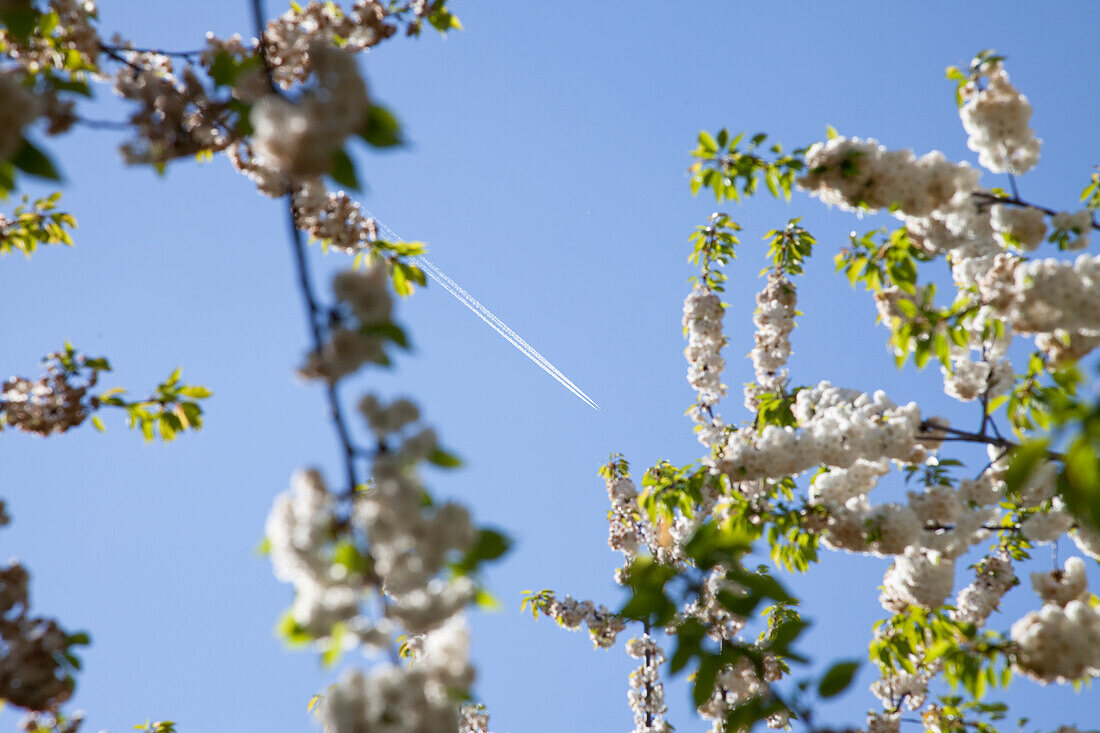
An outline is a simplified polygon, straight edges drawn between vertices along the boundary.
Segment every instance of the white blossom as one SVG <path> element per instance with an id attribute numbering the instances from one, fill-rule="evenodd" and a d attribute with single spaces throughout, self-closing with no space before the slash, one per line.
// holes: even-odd
<path id="1" fill-rule="evenodd" d="M 981 76 L 986 78 L 987 82 L 983 89 L 980 83 L 970 82 L 963 89 L 964 102 L 959 112 L 964 128 L 968 134 L 968 147 L 979 154 L 979 163 L 992 172 L 1022 174 L 1034 167 L 1038 162 L 1041 140 L 1037 139 L 1029 125 L 1032 110 L 1027 98 L 1014 87 L 1000 62 L 986 62 L 981 69 Z"/>
<path id="2" fill-rule="evenodd" d="M 1011 638 L 1019 647 L 1016 663 L 1017 670 L 1041 682 L 1066 682 L 1100 675 L 1100 614 L 1087 604 L 1074 599 L 1064 607 L 1051 603 L 1046 604 L 1037 612 L 1032 611 L 1011 626 Z"/>

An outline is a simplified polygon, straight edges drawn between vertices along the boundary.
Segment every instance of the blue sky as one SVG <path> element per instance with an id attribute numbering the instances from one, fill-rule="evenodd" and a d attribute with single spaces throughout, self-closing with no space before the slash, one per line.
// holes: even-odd
<path id="1" fill-rule="evenodd" d="M 474 619 L 477 695 L 489 705 L 497 733 L 630 729 L 626 678 L 632 663 L 620 649 L 593 652 L 586 638 L 519 614 L 520 590 L 547 588 L 615 605 L 622 597 L 610 578 L 617 559 L 606 546 L 606 495 L 596 470 L 612 450 L 624 452 L 638 472 L 662 457 L 683 464 L 701 455 L 683 411 L 690 404 L 679 319 L 690 269 L 686 236 L 716 207 L 712 199 L 691 197 L 685 173 L 698 129 L 764 130 L 791 147 L 822 138 L 827 123 L 848 134 L 973 162 L 943 70 L 990 46 L 1007 55 L 1010 75 L 1036 107 L 1032 125 L 1044 142 L 1040 167 L 1020 181 L 1022 194 L 1057 209 L 1072 208 L 1099 155 L 1096 53 L 1085 35 L 1100 19 L 1096 4 L 595 2 L 589 4 L 481 3 L 454 4 L 467 30 L 447 37 L 389 41 L 362 63 L 373 96 L 399 113 L 412 144 L 400 152 L 358 155 L 365 205 L 404 237 L 428 241 L 432 260 L 507 322 L 602 405 L 597 413 L 566 392 L 436 286 L 420 292 L 399 308 L 416 350 L 391 373 L 365 373 L 343 388 L 349 402 L 364 390 L 414 397 L 466 469 L 428 477 L 435 494 L 467 501 L 480 521 L 502 527 L 517 540 L 514 552 L 488 578 L 506 610 Z M 75 704 L 88 712 L 88 729 L 121 731 L 149 717 L 175 719 L 186 733 L 311 730 L 305 702 L 335 678 L 309 653 L 283 650 L 271 629 L 292 595 L 253 552 L 273 498 L 299 466 L 316 465 L 335 476 L 340 464 L 320 392 L 291 378 L 308 342 L 279 203 L 262 198 L 224 162 L 173 165 L 165 178 L 120 164 L 116 134 L 83 130 L 47 144 L 67 176 L 63 205 L 78 217 L 77 247 L 0 262 L 0 369 L 35 375 L 38 358 L 69 340 L 89 354 L 109 356 L 116 370 L 105 383 L 142 391 L 182 364 L 185 378 L 213 388 L 206 429 L 168 446 L 144 444 L 111 414 L 106 436 L 87 428 L 47 441 L 7 431 L 0 440 L 6 499 L 14 523 L 0 534 L 0 549 L 30 566 L 34 608 L 93 634 Z M 850 231 L 881 225 L 823 208 L 799 193 L 789 205 L 763 200 L 724 207 L 745 228 L 727 292 L 727 420 L 744 419 L 738 385 L 751 378 L 752 309 L 764 256 L 763 233 L 798 215 L 820 243 L 801 286 L 791 379 L 887 391 L 897 403 L 919 398 L 926 412 L 969 424 L 973 412 L 942 397 L 938 372 L 896 371 L 870 299 L 833 274 L 832 258 Z M 816 627 L 805 648 L 818 661 L 864 655 L 887 560 L 830 555 L 808 576 L 791 579 Z M 158 3 L 102 0 L 102 25 L 146 45 L 193 49 L 209 29 L 222 36 L 250 29 L 246 2 Z M 1100 727 L 1097 692 L 1045 688 L 1019 680 L 1004 694 L 1033 728 Z M 876 703 L 862 686 L 825 710 L 826 720 L 859 724 Z M 1027 567 L 993 627 L 1003 628 L 1039 602 L 1026 583 Z M 674 683 L 668 693 L 673 723 L 690 732 L 686 687 Z M 312 252 L 319 289 L 347 260 Z M 120 119 L 125 109 L 103 94 L 90 116 Z M 902 490 L 895 476 L 877 500 Z"/>

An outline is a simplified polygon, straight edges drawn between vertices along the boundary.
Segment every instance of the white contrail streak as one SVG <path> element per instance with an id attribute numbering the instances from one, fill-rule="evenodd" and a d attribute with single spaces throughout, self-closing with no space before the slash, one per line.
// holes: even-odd
<path id="1" fill-rule="evenodd" d="M 577 386 L 548 360 L 494 314 L 426 258 L 422 256 L 415 256 L 410 258 L 423 267 L 425 273 L 523 354 L 572 393 L 595 410 L 599 410 L 599 405 Z M 375 219 L 384 231 L 396 241 L 402 240 L 392 229 Z M 371 216 L 370 212 L 364 208 L 364 212 Z"/>

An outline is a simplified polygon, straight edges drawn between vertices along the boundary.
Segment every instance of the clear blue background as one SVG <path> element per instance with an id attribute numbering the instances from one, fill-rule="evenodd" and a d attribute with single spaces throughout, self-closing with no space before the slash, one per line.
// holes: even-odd
<path id="1" fill-rule="evenodd" d="M 1006 54 L 1012 79 L 1035 104 L 1033 125 L 1045 142 L 1039 169 L 1021 180 L 1023 194 L 1055 208 L 1071 208 L 1097 160 L 1097 5 L 1089 3 L 817 3 L 621 2 L 565 4 L 484 2 L 455 4 L 467 30 L 444 39 L 391 40 L 363 61 L 373 95 L 400 113 L 413 144 L 399 153 L 359 155 L 365 205 L 406 238 L 427 240 L 436 263 L 513 327 L 601 404 L 598 414 L 570 395 L 436 286 L 420 292 L 399 309 L 417 347 L 392 373 L 365 373 L 343 389 L 350 402 L 365 389 L 415 397 L 446 443 L 467 460 L 463 471 L 428 476 L 434 492 L 471 503 L 479 520 L 508 530 L 516 549 L 488 578 L 505 611 L 474 618 L 477 695 L 490 706 L 495 732 L 628 730 L 627 675 L 632 665 L 621 649 L 593 652 L 586 638 L 519 614 L 520 590 L 547 588 L 616 605 L 622 597 L 610 578 L 618 558 L 606 548 L 606 495 L 596 470 L 612 450 L 625 452 L 639 473 L 660 457 L 683 463 L 701 455 L 683 411 L 690 404 L 679 321 L 689 268 L 685 238 L 714 208 L 713 200 L 691 198 L 685 173 L 698 129 L 765 130 L 791 147 L 820 139 L 827 123 L 848 134 L 972 161 L 943 70 L 990 46 Z M 336 678 L 311 653 L 284 651 L 271 629 L 292 596 L 255 552 L 272 499 L 299 466 L 318 465 L 335 477 L 340 466 L 319 390 L 294 383 L 292 372 L 305 350 L 306 334 L 279 203 L 262 198 L 223 161 L 173 164 L 165 178 L 120 165 L 117 134 L 83 130 L 47 143 L 67 175 L 63 205 L 80 219 L 77 247 L 0 262 L 0 371 L 34 375 L 38 358 L 68 339 L 88 354 L 109 356 L 117 370 L 104 382 L 142 392 L 182 363 L 186 379 L 212 387 L 207 429 L 168 446 L 144 444 L 110 413 L 106 437 L 86 428 L 48 441 L 8 431 L 0 439 L 4 497 L 15 522 L 0 534 L 0 548 L 30 566 L 34 609 L 93 635 L 74 705 L 88 711 L 88 729 L 121 731 L 148 718 L 177 720 L 185 733 L 310 730 L 306 701 Z M 745 226 L 741 256 L 729 274 L 726 419 L 743 420 L 739 385 L 751 378 L 752 312 L 764 251 L 760 236 L 799 214 L 821 243 L 801 288 L 792 381 L 885 389 L 898 403 L 921 397 L 925 410 L 970 425 L 976 410 L 945 400 L 937 371 L 895 370 L 869 298 L 830 273 L 848 231 L 881 224 L 829 211 L 798 193 L 790 206 L 761 199 L 725 208 Z M 790 579 L 817 625 L 804 647 L 822 665 L 840 656 L 864 656 L 886 560 L 830 555 L 808 576 Z M 223 36 L 252 29 L 245 2 L 104 2 L 101 25 L 146 45 L 194 49 L 208 29 Z M 1044 689 L 1020 679 L 1001 695 L 1036 729 L 1100 726 L 1100 699 L 1093 690 Z M 825 709 L 825 720 L 859 725 L 875 702 L 864 688 L 874 678 L 866 664 L 859 688 Z M 1025 579 L 1029 566 L 991 626 L 1002 629 L 1040 603 Z M 683 681 L 668 688 L 672 722 L 696 730 Z M 320 287 L 347 260 L 312 252 Z M 122 119 L 126 111 L 106 94 L 88 116 Z M 902 491 L 896 475 L 875 493 L 881 502 Z M 971 577 L 961 562 L 956 588 Z"/>

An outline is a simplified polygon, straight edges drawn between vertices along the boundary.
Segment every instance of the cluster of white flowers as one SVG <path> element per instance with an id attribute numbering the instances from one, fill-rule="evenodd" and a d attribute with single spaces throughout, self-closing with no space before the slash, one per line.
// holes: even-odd
<path id="1" fill-rule="evenodd" d="M 954 619 L 980 627 L 984 625 L 989 616 L 998 608 L 1002 597 L 1019 582 L 1014 572 L 1011 559 L 1003 555 L 995 555 L 984 558 L 975 567 L 975 579 L 959 592 L 955 604 Z"/>
<path id="2" fill-rule="evenodd" d="M 467 577 L 457 577 L 449 581 L 436 577 L 453 554 L 467 550 L 477 537 L 466 508 L 450 502 L 427 507 L 422 506 L 423 487 L 407 469 L 410 464 L 423 460 L 435 450 L 435 435 L 429 430 L 409 437 L 396 454 L 386 454 L 376 459 L 370 490 L 356 496 L 352 522 L 365 528 L 370 541 L 374 568 L 390 601 L 386 611 L 388 616 L 397 620 L 411 633 L 423 633 L 443 622 L 473 600 L 477 588 Z"/>
<path id="3" fill-rule="evenodd" d="M 899 733 L 900 729 L 900 719 L 897 714 L 885 713 L 880 714 L 872 712 L 868 714 L 866 733 Z"/>
<path id="4" fill-rule="evenodd" d="M 1091 558 L 1100 561 L 1100 530 L 1084 524 L 1080 524 L 1072 531 L 1071 536 L 1076 546 L 1082 553 Z"/>
<path id="5" fill-rule="evenodd" d="M 978 78 L 967 83 L 963 88 L 963 104 L 959 111 L 964 129 L 969 134 L 968 147 L 979 154 L 979 163 L 992 172 L 1022 174 L 1035 167 L 1038 162 L 1041 143 L 1029 125 L 1032 109 L 1026 97 L 1011 84 L 1001 62 L 993 61 L 982 65 Z M 981 80 L 983 76 L 988 82 L 983 86 Z"/>
<path id="6" fill-rule="evenodd" d="M 1043 683 L 1072 681 L 1100 675 L 1100 612 L 1080 600 L 1072 600 L 1063 607 L 1055 603 L 1047 603 L 1038 611 L 1030 612 L 1011 626 L 1011 638 L 1018 646 L 1015 667 L 1026 675 Z"/>
<path id="7" fill-rule="evenodd" d="M 699 282 L 684 300 L 682 323 L 688 338 L 688 345 L 684 353 L 689 365 L 687 376 L 688 382 L 698 394 L 697 401 L 690 414 L 697 427 L 699 441 L 708 447 L 719 441 L 724 433 L 724 425 L 719 417 L 714 414 L 713 408 L 726 393 L 726 386 L 720 382 L 725 363 L 720 353 L 725 343 L 722 321 L 724 314 L 724 308 L 718 295 Z"/>
<path id="8" fill-rule="evenodd" d="M 631 639 L 626 645 L 627 655 L 642 660 L 641 665 L 630 674 L 630 689 L 628 693 L 629 704 L 634 716 L 635 725 L 633 733 L 671 733 L 672 728 L 664 718 L 667 709 L 664 698 L 664 689 L 659 677 L 659 667 L 666 660 L 663 651 L 648 633 L 641 637 Z"/>
<path id="9" fill-rule="evenodd" d="M 759 676 L 753 664 L 746 656 L 734 664 L 723 667 L 716 676 L 715 687 L 711 697 L 697 709 L 703 719 L 712 721 L 710 733 L 723 733 L 727 730 L 725 720 L 729 712 L 768 690 L 768 683 L 778 680 L 781 675 L 781 669 L 776 659 L 770 655 L 765 657 L 764 668 L 764 680 Z M 767 722 L 769 728 L 785 728 L 788 720 L 784 714 L 770 716 Z"/>
<path id="10" fill-rule="evenodd" d="M 366 674 L 358 670 L 348 670 L 336 685 L 332 686 L 318 704 L 317 713 L 325 730 L 335 733 L 361 733 L 367 731 L 385 731 L 395 733 L 434 733 L 457 730 L 460 722 L 457 708 L 450 699 L 429 694 L 434 685 L 429 673 L 416 667 L 402 668 L 390 665 L 380 665 Z"/>
<path id="11" fill-rule="evenodd" d="M 1093 224 L 1093 216 L 1091 210 L 1083 209 L 1074 213 L 1064 212 L 1058 212 L 1051 217 L 1051 225 L 1055 230 L 1064 231 L 1068 235 L 1065 247 L 1068 250 L 1079 250 L 1087 248 Z"/>
<path id="12" fill-rule="evenodd" d="M 807 150 L 805 158 L 807 173 L 796 182 L 800 187 L 819 197 L 824 203 L 855 211 L 890 209 L 900 215 L 922 217 L 949 204 L 961 193 L 976 189 L 979 173 L 967 165 L 948 162 L 938 150 L 916 159 L 911 150 L 889 151 L 873 139 L 835 137 L 827 141 L 815 143 Z"/>
<path id="13" fill-rule="evenodd" d="M 358 572 L 351 573 L 345 565 L 333 563 L 333 545 L 336 535 L 336 498 L 328 490 L 319 472 L 308 469 L 292 476 L 290 490 L 278 496 L 267 519 L 265 530 L 274 574 L 279 580 L 294 584 L 295 596 L 290 613 L 295 623 L 317 640 L 327 640 L 336 624 L 345 624 L 352 634 L 349 640 L 381 646 L 388 642 L 388 633 L 379 633 L 373 624 L 359 614 L 362 594 L 371 587 L 371 579 Z"/>
<path id="14" fill-rule="evenodd" d="M 826 533 L 823 539 L 824 544 L 833 549 L 840 549 L 857 553 L 870 553 L 880 556 L 903 554 L 910 545 L 916 542 L 921 533 L 921 526 L 915 513 L 907 506 L 895 503 L 886 503 L 872 506 L 864 500 L 850 502 L 847 506 L 830 512 Z"/>
<path id="15" fill-rule="evenodd" d="M 322 179 L 305 179 L 293 195 L 296 222 L 299 228 L 308 233 L 312 239 L 322 242 L 326 246 L 348 254 L 356 253 L 369 248 L 371 244 L 377 237 L 377 224 L 374 219 L 363 214 L 361 205 L 344 192 L 327 190 Z"/>
<path id="16" fill-rule="evenodd" d="M 822 382 L 815 387 L 802 390 L 797 395 L 793 410 L 800 429 L 768 425 L 757 436 L 752 430 L 732 433 L 717 466 L 735 482 L 796 475 L 821 464 L 844 468 L 851 466 L 859 459 L 875 460 L 886 458 L 907 462 L 923 461 L 924 449 L 917 443 L 921 413 L 914 402 L 898 407 L 880 390 L 872 395 L 835 387 L 830 382 Z"/>
<path id="17" fill-rule="evenodd" d="M 1053 508 L 1049 511 L 1039 511 L 1028 515 L 1020 524 L 1020 532 L 1028 540 L 1034 544 L 1042 544 L 1055 542 L 1073 526 L 1074 521 L 1072 516 L 1064 508 L 1060 502 L 1056 500 Z"/>
<path id="18" fill-rule="evenodd" d="M 1077 557 L 1072 557 L 1066 560 L 1064 569 L 1047 572 L 1037 572 L 1031 574 L 1032 587 L 1045 603 L 1051 603 L 1064 607 L 1070 602 L 1075 600 L 1087 603 L 1089 595 L 1087 588 L 1087 579 L 1084 561 Z"/>
<path id="19" fill-rule="evenodd" d="M 399 399 L 387 404 L 383 403 L 374 394 L 367 394 L 361 400 L 358 406 L 360 411 L 366 419 L 371 430 L 378 438 L 384 438 L 392 434 L 401 432 L 405 427 L 419 420 L 419 410 L 415 404 L 407 399 Z"/>
<path id="20" fill-rule="evenodd" d="M 735 640 L 747 623 L 747 619 L 732 613 L 718 600 L 718 593 L 727 592 L 737 596 L 743 595 L 745 589 L 727 577 L 727 569 L 721 565 L 717 565 L 706 574 L 702 587 L 695 600 L 682 610 L 681 617 L 685 619 L 693 619 L 699 621 L 706 630 L 707 635 L 719 642 Z"/>
<path id="21" fill-rule="evenodd" d="M 458 733 L 489 733 L 489 715 L 482 706 L 468 704 L 461 707 L 460 714 L 461 718 L 458 730 Z"/>
<path id="22" fill-rule="evenodd" d="M 1015 379 L 1015 371 L 1009 358 L 987 355 L 987 359 L 972 359 L 970 350 L 952 346 L 950 350 L 951 358 L 951 368 L 941 367 L 944 380 L 944 390 L 947 395 L 960 401 L 973 401 L 985 394 L 991 399 L 1010 391 Z"/>
<path id="23" fill-rule="evenodd" d="M 940 553 L 912 546 L 906 549 L 903 555 L 898 556 L 884 577 L 880 602 L 884 608 L 895 613 L 902 612 L 910 605 L 932 608 L 942 605 L 953 589 L 955 562 L 953 558 L 945 557 Z"/>
<path id="24" fill-rule="evenodd" d="M 313 1 L 287 11 L 281 16 L 267 23 L 264 33 L 267 56 L 274 80 L 285 90 L 306 79 L 317 64 L 316 51 L 319 46 L 331 47 L 337 39 L 348 52 L 360 52 L 395 34 L 396 26 L 385 21 L 387 13 L 384 5 L 376 0 L 357 0 L 347 12 L 334 3 L 324 3 Z"/>
<path id="25" fill-rule="evenodd" d="M 570 630 L 577 630 L 584 624 L 596 648 L 609 648 L 614 645 L 619 633 L 625 629 L 625 622 L 603 605 L 596 606 L 591 600 L 577 601 L 567 594 L 563 600 L 552 593 L 544 593 L 539 605 L 540 609 L 563 627 Z"/>
<path id="26" fill-rule="evenodd" d="M 993 230 L 1007 246 L 1012 246 L 1024 251 L 1032 251 L 1038 248 L 1046 236 L 1047 231 L 1044 211 L 1030 207 L 1019 207 L 1003 204 L 996 204 L 991 207 L 990 222 Z"/>
<path id="27" fill-rule="evenodd" d="M 929 681 L 939 669 L 921 669 L 914 673 L 900 672 L 872 683 L 870 688 L 873 695 L 881 701 L 885 709 L 892 710 L 904 707 L 910 710 L 916 710 L 922 706 L 927 696 Z"/>
<path id="28" fill-rule="evenodd" d="M 364 332 L 364 328 L 388 322 L 392 313 L 392 298 L 387 287 L 388 276 L 384 267 L 379 265 L 360 271 L 344 271 L 334 279 L 334 291 L 339 301 L 348 307 L 358 324 L 343 324 L 332 327 L 328 341 L 319 352 L 314 350 L 307 357 L 306 363 L 299 369 L 299 375 L 307 379 L 320 379 L 330 382 L 335 382 L 359 369 L 364 363 L 380 363 L 384 357 L 384 341 L 381 335 L 372 331 Z"/>
<path id="29" fill-rule="evenodd" d="M 773 270 L 769 272 L 765 288 L 756 297 L 757 307 L 753 317 L 755 328 L 754 347 L 751 353 L 755 375 L 755 384 L 745 386 L 745 406 L 752 411 L 756 411 L 758 390 L 769 393 L 781 393 L 787 384 L 788 373 L 784 367 L 791 354 L 790 334 L 795 325 L 796 303 L 797 294 L 794 284 L 780 271 Z"/>
<path id="30" fill-rule="evenodd" d="M 97 404 L 94 397 L 86 402 L 87 392 L 98 383 L 98 369 L 84 370 L 85 357 L 79 353 L 74 356 L 77 372 L 64 368 L 61 353 L 51 353 L 44 358 L 45 374 L 35 381 L 14 375 L 0 385 L 0 429 L 7 426 L 44 436 L 56 433 L 62 433 L 83 423 L 89 413 L 89 407 Z"/>
<path id="31" fill-rule="evenodd" d="M 624 554 L 624 567 L 629 565 L 636 558 L 641 547 L 652 548 L 655 544 L 655 530 L 645 513 L 640 511 L 637 503 L 638 493 L 633 481 L 628 477 L 612 477 L 606 483 L 611 509 L 608 516 L 609 524 L 608 544 L 611 549 Z"/>
<path id="32" fill-rule="evenodd" d="M 473 680 L 467 627 L 459 612 L 472 601 L 476 589 L 467 578 L 437 578 L 450 557 L 471 547 L 476 533 L 464 508 L 452 502 L 423 507 L 423 490 L 409 466 L 425 459 L 435 448 L 435 436 L 429 429 L 409 436 L 400 446 L 376 459 L 369 489 L 353 494 L 351 515 L 344 522 L 337 514 L 339 498 L 328 491 L 317 471 L 296 474 L 291 491 L 277 497 L 265 530 L 276 577 L 294 584 L 296 594 L 291 614 L 296 625 L 318 641 L 327 641 L 338 623 L 345 633 L 344 642 L 378 648 L 390 644 L 398 624 L 415 636 L 408 642 L 414 658 L 407 670 L 384 666 L 365 674 L 351 672 L 325 697 L 320 716 L 337 733 L 353 733 L 384 721 L 402 720 L 400 732 L 454 730 L 460 721 L 451 693 L 465 691 Z M 392 441 L 418 414 L 405 400 L 387 406 L 370 397 L 363 400 L 364 412 L 378 436 Z M 369 541 L 361 568 L 337 557 L 338 548 L 363 536 Z M 381 618 L 369 618 L 363 610 L 364 593 L 380 590 L 386 595 Z"/>
<path id="33" fill-rule="evenodd" d="M 330 170 L 333 155 L 343 144 L 346 138 L 357 131 L 364 121 L 368 104 L 367 91 L 352 54 L 326 46 L 318 45 L 309 51 L 318 88 L 305 92 L 297 102 L 275 94 L 264 97 L 252 109 L 251 122 L 254 129 L 253 142 L 257 166 L 294 181 L 318 176 Z"/>
<path id="34" fill-rule="evenodd" d="M 223 121 L 228 109 L 228 102 L 212 99 L 190 63 L 177 74 L 169 57 L 157 53 L 122 51 L 127 61 L 119 67 L 114 79 L 113 87 L 116 94 L 138 104 L 138 109 L 130 116 L 130 123 L 137 135 L 136 139 L 124 143 L 120 150 L 128 164 L 160 164 L 176 158 L 193 156 L 202 151 L 223 149 L 234 141 Z"/>
<path id="35" fill-rule="evenodd" d="M 820 504 L 832 510 L 842 509 L 851 502 L 855 503 L 866 496 L 877 484 L 879 478 L 888 474 L 891 469 L 888 459 L 868 460 L 860 458 L 847 468 L 834 468 L 815 476 L 809 490 L 810 503 Z"/>
<path id="36" fill-rule="evenodd" d="M 1027 261 L 1006 254 L 998 256 L 992 268 L 978 282 L 983 299 L 1010 318 L 1014 329 L 1022 333 L 1082 332 L 1094 337 L 1100 330 L 1100 256 L 1079 255 L 1072 263 L 1051 258 Z"/>
<path id="37" fill-rule="evenodd" d="M 77 733 L 84 721 L 85 713 L 80 709 L 66 716 L 51 712 L 30 712 L 19 721 L 19 729 L 24 733 Z"/>
<path id="38" fill-rule="evenodd" d="M 45 436 L 54 433 L 62 433 L 81 424 L 87 417 L 87 408 L 83 401 L 87 389 L 86 385 L 77 386 L 70 383 L 63 374 L 53 374 L 34 381 L 14 376 L 5 382 L 0 393 L 0 413 L 4 418 L 4 424 L 25 431 Z"/>

